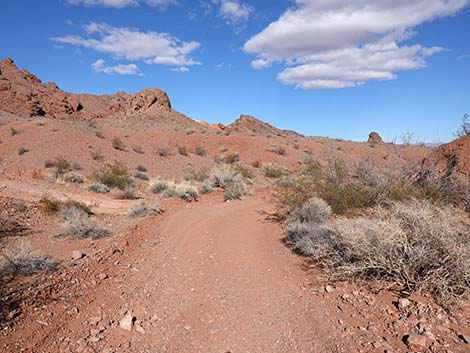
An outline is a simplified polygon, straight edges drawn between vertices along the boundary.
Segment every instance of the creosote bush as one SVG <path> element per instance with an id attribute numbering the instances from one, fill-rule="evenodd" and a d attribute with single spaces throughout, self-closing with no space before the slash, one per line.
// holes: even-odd
<path id="1" fill-rule="evenodd" d="M 389 208 L 375 208 L 372 218 L 341 219 L 334 221 L 327 225 L 300 220 L 293 217 L 286 230 L 286 242 L 298 252 L 311 257 L 316 263 L 332 272 L 339 279 L 371 279 L 395 283 L 399 288 L 429 294 L 446 307 L 468 297 L 470 286 L 470 260 L 468 256 L 470 252 L 470 221 L 465 213 L 448 206 L 438 206 L 426 200 L 411 200 L 406 202 L 393 202 Z"/>
<path id="2" fill-rule="evenodd" d="M 51 271 L 57 269 L 57 264 L 53 259 L 46 255 L 40 253 L 32 248 L 30 243 L 22 241 L 13 246 L 4 250 L 0 257 L 0 274 L 12 276 L 21 275 L 27 276 L 42 272 Z"/>
<path id="3" fill-rule="evenodd" d="M 109 187 L 110 188 L 117 188 L 123 190 L 132 184 L 132 180 L 129 174 L 127 167 L 121 162 L 116 161 L 113 163 L 107 163 L 93 173 L 93 177 L 97 180 L 96 181 Z"/>
<path id="4" fill-rule="evenodd" d="M 83 176 L 77 173 L 71 172 L 67 172 L 69 173 L 64 174 L 63 179 L 65 182 L 73 183 L 77 183 L 80 184 L 84 182 L 84 180 Z"/>

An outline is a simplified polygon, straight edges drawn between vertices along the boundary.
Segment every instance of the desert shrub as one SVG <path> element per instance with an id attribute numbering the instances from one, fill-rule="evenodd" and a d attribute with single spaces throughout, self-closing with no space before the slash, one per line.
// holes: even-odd
<path id="1" fill-rule="evenodd" d="M 144 149 L 143 151 L 142 147 L 136 145 L 135 144 L 132 148 L 134 152 L 141 154 L 145 154 Z"/>
<path id="2" fill-rule="evenodd" d="M 64 234 L 72 237 L 81 238 L 88 238 L 95 239 L 107 236 L 111 233 L 107 230 L 102 228 L 92 219 L 91 219 L 89 214 L 78 207 L 71 206 L 61 208 L 59 215 L 64 221 L 63 227 L 64 229 Z"/>
<path id="3" fill-rule="evenodd" d="M 401 201 L 413 198 L 425 198 L 423 192 L 414 187 L 403 175 L 395 174 L 377 170 L 374 166 L 367 162 L 360 163 L 352 170 L 348 169 L 342 161 L 332 159 L 326 168 L 313 161 L 307 162 L 303 175 L 283 187 L 278 187 L 274 193 L 274 197 L 277 207 L 277 216 L 284 219 L 296 209 L 302 205 L 309 199 L 313 197 L 318 197 L 326 201 L 332 207 L 334 214 L 343 214 L 349 210 L 372 207 L 392 201 Z"/>
<path id="4" fill-rule="evenodd" d="M 100 183 L 105 185 L 111 188 L 117 188 L 123 190 L 127 187 L 132 184 L 132 181 L 127 168 L 123 163 L 116 161 L 113 164 L 107 163 L 98 170 L 93 173 L 94 178 Z"/>
<path id="5" fill-rule="evenodd" d="M 240 183 L 236 183 L 231 185 L 224 190 L 224 201 L 228 201 L 237 200 L 241 199 L 242 196 L 245 189 L 245 188 L 244 184 Z"/>
<path id="6" fill-rule="evenodd" d="M 288 153 L 287 152 L 285 148 L 281 146 L 276 146 L 268 150 L 271 152 L 284 156 Z"/>
<path id="7" fill-rule="evenodd" d="M 238 171 L 234 168 L 230 166 L 226 165 L 221 165 L 214 168 L 210 171 L 208 180 L 210 184 L 214 187 L 228 188 L 230 186 L 236 184 L 243 184 L 244 182 L 243 178 Z"/>
<path id="8" fill-rule="evenodd" d="M 72 169 L 75 170 L 81 170 L 82 168 L 81 164 L 79 163 L 73 163 L 72 165 Z"/>
<path id="9" fill-rule="evenodd" d="M 110 188 L 107 185 L 99 183 L 93 183 L 95 184 L 86 185 L 85 188 L 87 190 L 102 194 L 110 192 Z"/>
<path id="10" fill-rule="evenodd" d="M 225 163 L 229 164 L 233 164 L 239 161 L 240 159 L 239 153 L 233 152 L 235 153 L 230 153 L 225 156 L 224 161 Z"/>
<path id="11" fill-rule="evenodd" d="M 95 134 L 95 136 L 99 138 L 104 139 L 104 135 L 102 131 L 96 131 Z"/>
<path id="12" fill-rule="evenodd" d="M 58 213 L 61 209 L 66 208 L 73 207 L 81 209 L 84 212 L 88 214 L 92 214 L 90 208 L 83 203 L 78 201 L 72 200 L 62 201 L 55 199 L 51 199 L 44 196 L 39 202 L 41 208 L 44 212 L 49 213 Z"/>
<path id="13" fill-rule="evenodd" d="M 188 156 L 188 150 L 186 146 L 178 146 L 178 153 L 183 156 Z"/>
<path id="14" fill-rule="evenodd" d="M 0 259 L 0 274 L 9 275 L 23 275 L 25 276 L 32 275 L 37 273 L 51 271 L 57 268 L 56 262 L 51 258 L 38 252 L 32 248 L 30 243 L 22 241 L 10 248 L 5 249 Z"/>
<path id="15" fill-rule="evenodd" d="M 28 152 L 29 152 L 29 149 L 28 149 L 24 147 L 20 147 L 19 149 L 18 147 L 17 153 L 18 151 L 18 155 L 23 155 Z"/>
<path id="16" fill-rule="evenodd" d="M 150 180 L 149 179 L 149 177 L 145 174 L 141 172 L 138 172 L 134 174 L 134 178 L 146 181 Z"/>
<path id="17" fill-rule="evenodd" d="M 119 138 L 115 137 L 117 138 L 113 138 L 111 142 L 114 149 L 122 151 L 125 150 L 125 145 L 123 141 Z"/>
<path id="18" fill-rule="evenodd" d="M 290 175 L 291 173 L 289 170 L 284 167 L 278 167 L 271 165 L 269 165 L 264 167 L 264 175 L 268 178 L 281 178 L 281 177 Z"/>
<path id="19" fill-rule="evenodd" d="M 63 179 L 65 182 L 74 183 L 79 183 L 79 184 L 83 183 L 84 179 L 83 176 L 77 173 L 71 172 L 67 172 L 69 173 L 64 174 Z"/>
<path id="20" fill-rule="evenodd" d="M 95 161 L 103 161 L 104 159 L 103 155 L 98 151 L 92 151 L 91 154 L 92 159 Z"/>
<path id="21" fill-rule="evenodd" d="M 196 146 L 195 153 L 197 155 L 203 157 L 207 156 L 207 152 L 202 146 L 198 146 L 197 148 Z"/>
<path id="22" fill-rule="evenodd" d="M 412 200 L 405 202 L 393 202 L 389 208 L 376 208 L 372 218 L 342 219 L 333 222 L 327 227 L 318 224 L 295 221 L 287 226 L 286 239 L 293 247 L 310 256 L 320 265 L 330 270 L 340 279 L 368 279 L 388 281 L 397 284 L 400 289 L 412 290 L 433 295 L 438 301 L 445 305 L 450 305 L 460 298 L 467 298 L 470 287 L 470 260 L 468 256 L 470 249 L 470 222 L 467 215 L 449 206 L 438 206 L 427 201 Z"/>
<path id="23" fill-rule="evenodd" d="M 116 199 L 125 200 L 135 200 L 141 198 L 140 194 L 137 191 L 134 187 L 129 186 L 121 190 L 122 189 L 117 190 L 114 194 L 114 198 Z"/>
<path id="24" fill-rule="evenodd" d="M 199 168 L 192 168 L 189 173 L 190 174 L 185 177 L 186 180 L 194 180 L 202 182 L 209 178 L 209 169 L 206 167 L 201 167 Z"/>
<path id="25" fill-rule="evenodd" d="M 332 213 L 332 209 L 324 200 L 314 197 L 306 202 L 292 213 L 292 219 L 303 223 L 307 222 L 312 223 L 323 223 L 331 217 Z"/>
<path id="26" fill-rule="evenodd" d="M 165 180 L 160 177 L 158 177 L 154 179 L 149 183 L 149 189 L 152 193 L 159 194 L 168 189 L 169 187 L 170 182 L 169 182 Z"/>
<path id="27" fill-rule="evenodd" d="M 260 161 L 258 160 L 254 161 L 251 164 L 252 167 L 255 168 L 260 168 L 262 165 Z"/>
<path id="28" fill-rule="evenodd" d="M 161 208 L 157 201 L 149 207 L 149 206 L 146 205 L 144 201 L 142 201 L 137 203 L 132 206 L 128 213 L 129 216 L 134 217 L 144 217 L 152 215 L 161 212 Z"/>
<path id="29" fill-rule="evenodd" d="M 158 147 L 157 152 L 158 155 L 162 157 L 166 157 L 170 155 L 170 151 L 169 148 L 163 147 Z"/>
<path id="30" fill-rule="evenodd" d="M 13 136 L 14 136 L 20 133 L 20 130 L 14 129 L 16 128 L 11 127 L 10 130 L 10 135 Z"/>
<path id="31" fill-rule="evenodd" d="M 47 168 L 51 168 L 55 166 L 53 161 L 49 160 L 45 160 L 44 163 L 44 167 Z"/>
<path id="32" fill-rule="evenodd" d="M 470 136 L 470 115 L 468 114 L 464 114 L 460 127 L 458 131 L 456 131 L 454 135 L 459 138 L 463 137 Z"/>
<path id="33" fill-rule="evenodd" d="M 199 197 L 199 194 L 196 186 L 186 183 L 179 183 L 181 184 L 176 184 L 176 188 L 174 189 L 169 189 L 166 193 L 171 197 L 178 197 L 187 201 L 197 201 Z"/>
<path id="34" fill-rule="evenodd" d="M 56 176 L 62 175 L 71 169 L 71 164 L 68 160 L 63 157 L 59 156 L 60 157 L 55 158 L 53 162 L 53 164 L 56 170 L 55 171 Z"/>
<path id="35" fill-rule="evenodd" d="M 246 166 L 240 165 L 235 165 L 234 168 L 246 181 L 248 181 L 254 178 L 255 176 Z"/>
<path id="36" fill-rule="evenodd" d="M 139 165 L 136 167 L 137 171 L 141 172 L 145 172 L 143 173 L 147 172 L 147 168 L 146 167 L 142 165 Z"/>
<path id="37" fill-rule="evenodd" d="M 212 192 L 213 190 L 213 186 L 208 183 L 204 183 L 200 188 L 199 192 L 202 194 L 208 194 Z"/>

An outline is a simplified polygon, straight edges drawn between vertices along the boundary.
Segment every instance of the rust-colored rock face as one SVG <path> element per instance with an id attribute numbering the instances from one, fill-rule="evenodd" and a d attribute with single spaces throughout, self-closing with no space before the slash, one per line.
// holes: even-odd
<path id="1" fill-rule="evenodd" d="M 442 177 L 452 174 L 456 176 L 463 176 L 470 177 L 470 136 L 466 136 L 455 140 L 447 144 L 445 144 L 439 147 L 427 158 L 423 161 L 423 165 L 427 168 L 431 170 L 434 176 Z"/>
<path id="2" fill-rule="evenodd" d="M 104 95 L 100 96 L 84 94 L 74 94 L 62 91 L 54 82 L 43 83 L 37 77 L 25 70 L 19 70 L 12 59 L 5 59 L 0 62 L 0 106 L 1 110 L 27 117 L 41 116 L 64 119 L 78 117 L 84 119 L 90 119 L 98 116 L 102 117 L 119 112 L 124 114 L 138 112 L 150 112 L 156 108 L 171 109 L 171 103 L 166 93 L 159 89 L 151 88 L 143 90 L 133 95 L 121 92 L 111 95 Z"/>
<path id="3" fill-rule="evenodd" d="M 295 132 L 286 130 L 281 130 L 252 116 L 246 115 L 240 115 L 240 117 L 233 123 L 226 127 L 226 130 L 233 131 L 251 133 L 259 135 L 286 136 L 301 136 Z"/>

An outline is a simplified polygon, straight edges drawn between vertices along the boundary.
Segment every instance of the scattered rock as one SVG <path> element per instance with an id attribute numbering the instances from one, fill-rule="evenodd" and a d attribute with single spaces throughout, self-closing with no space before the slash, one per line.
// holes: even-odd
<path id="1" fill-rule="evenodd" d="M 144 329 L 141 325 L 141 321 L 136 321 L 134 325 L 135 330 L 139 333 L 144 334 L 145 334 L 145 330 Z"/>
<path id="2" fill-rule="evenodd" d="M 126 330 L 131 331 L 134 325 L 135 319 L 136 319 L 135 316 L 132 315 L 132 312 L 128 312 L 119 322 L 119 327 L 122 329 Z"/>
<path id="3" fill-rule="evenodd" d="M 458 336 L 464 343 L 469 344 L 470 344 L 470 335 L 468 335 L 461 333 L 463 334 L 459 334 Z"/>
<path id="4" fill-rule="evenodd" d="M 330 293 L 334 292 L 335 288 L 333 286 L 329 285 L 328 285 L 324 287 L 325 291 L 325 292 Z"/>
<path id="5" fill-rule="evenodd" d="M 75 260 L 79 260 L 85 257 L 86 257 L 86 253 L 80 250 L 74 250 L 72 253 L 72 259 Z"/>
<path id="6" fill-rule="evenodd" d="M 398 307 L 400 310 L 404 309 L 409 306 L 411 305 L 411 301 L 409 299 L 405 298 L 400 298 L 398 301 Z"/>
<path id="7" fill-rule="evenodd" d="M 409 348 L 416 350 L 421 350 L 426 348 L 428 344 L 428 339 L 424 336 L 416 334 L 411 334 L 405 338 L 405 341 Z"/>
<path id="8" fill-rule="evenodd" d="M 101 273 L 97 276 L 99 280 L 104 280 L 108 278 L 108 275 L 105 273 Z"/>

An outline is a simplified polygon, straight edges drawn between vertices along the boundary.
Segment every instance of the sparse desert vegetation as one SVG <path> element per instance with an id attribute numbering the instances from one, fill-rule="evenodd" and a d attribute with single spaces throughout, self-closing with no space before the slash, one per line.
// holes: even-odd
<path id="1" fill-rule="evenodd" d="M 115 163 L 107 163 L 93 173 L 93 177 L 97 180 L 96 181 L 109 187 L 110 188 L 115 188 L 123 190 L 131 185 L 132 181 L 127 167 L 122 163 L 118 161 L 113 162 Z"/>
<path id="2" fill-rule="evenodd" d="M 25 241 L 20 241 L 12 247 L 4 249 L 2 254 L 0 256 L 0 276 L 16 276 L 18 275 L 27 276 L 43 272 L 52 271 L 57 268 L 57 264 L 52 258 L 37 251 L 32 248 L 31 244 Z"/>
<path id="3" fill-rule="evenodd" d="M 89 213 L 85 212 L 82 208 L 78 207 L 71 205 L 73 206 L 67 206 L 61 207 L 59 213 L 59 217 L 64 221 L 63 225 L 64 235 L 76 238 L 86 238 L 97 239 L 106 236 L 111 235 L 109 231 L 99 226 L 94 219 L 92 219 Z"/>

